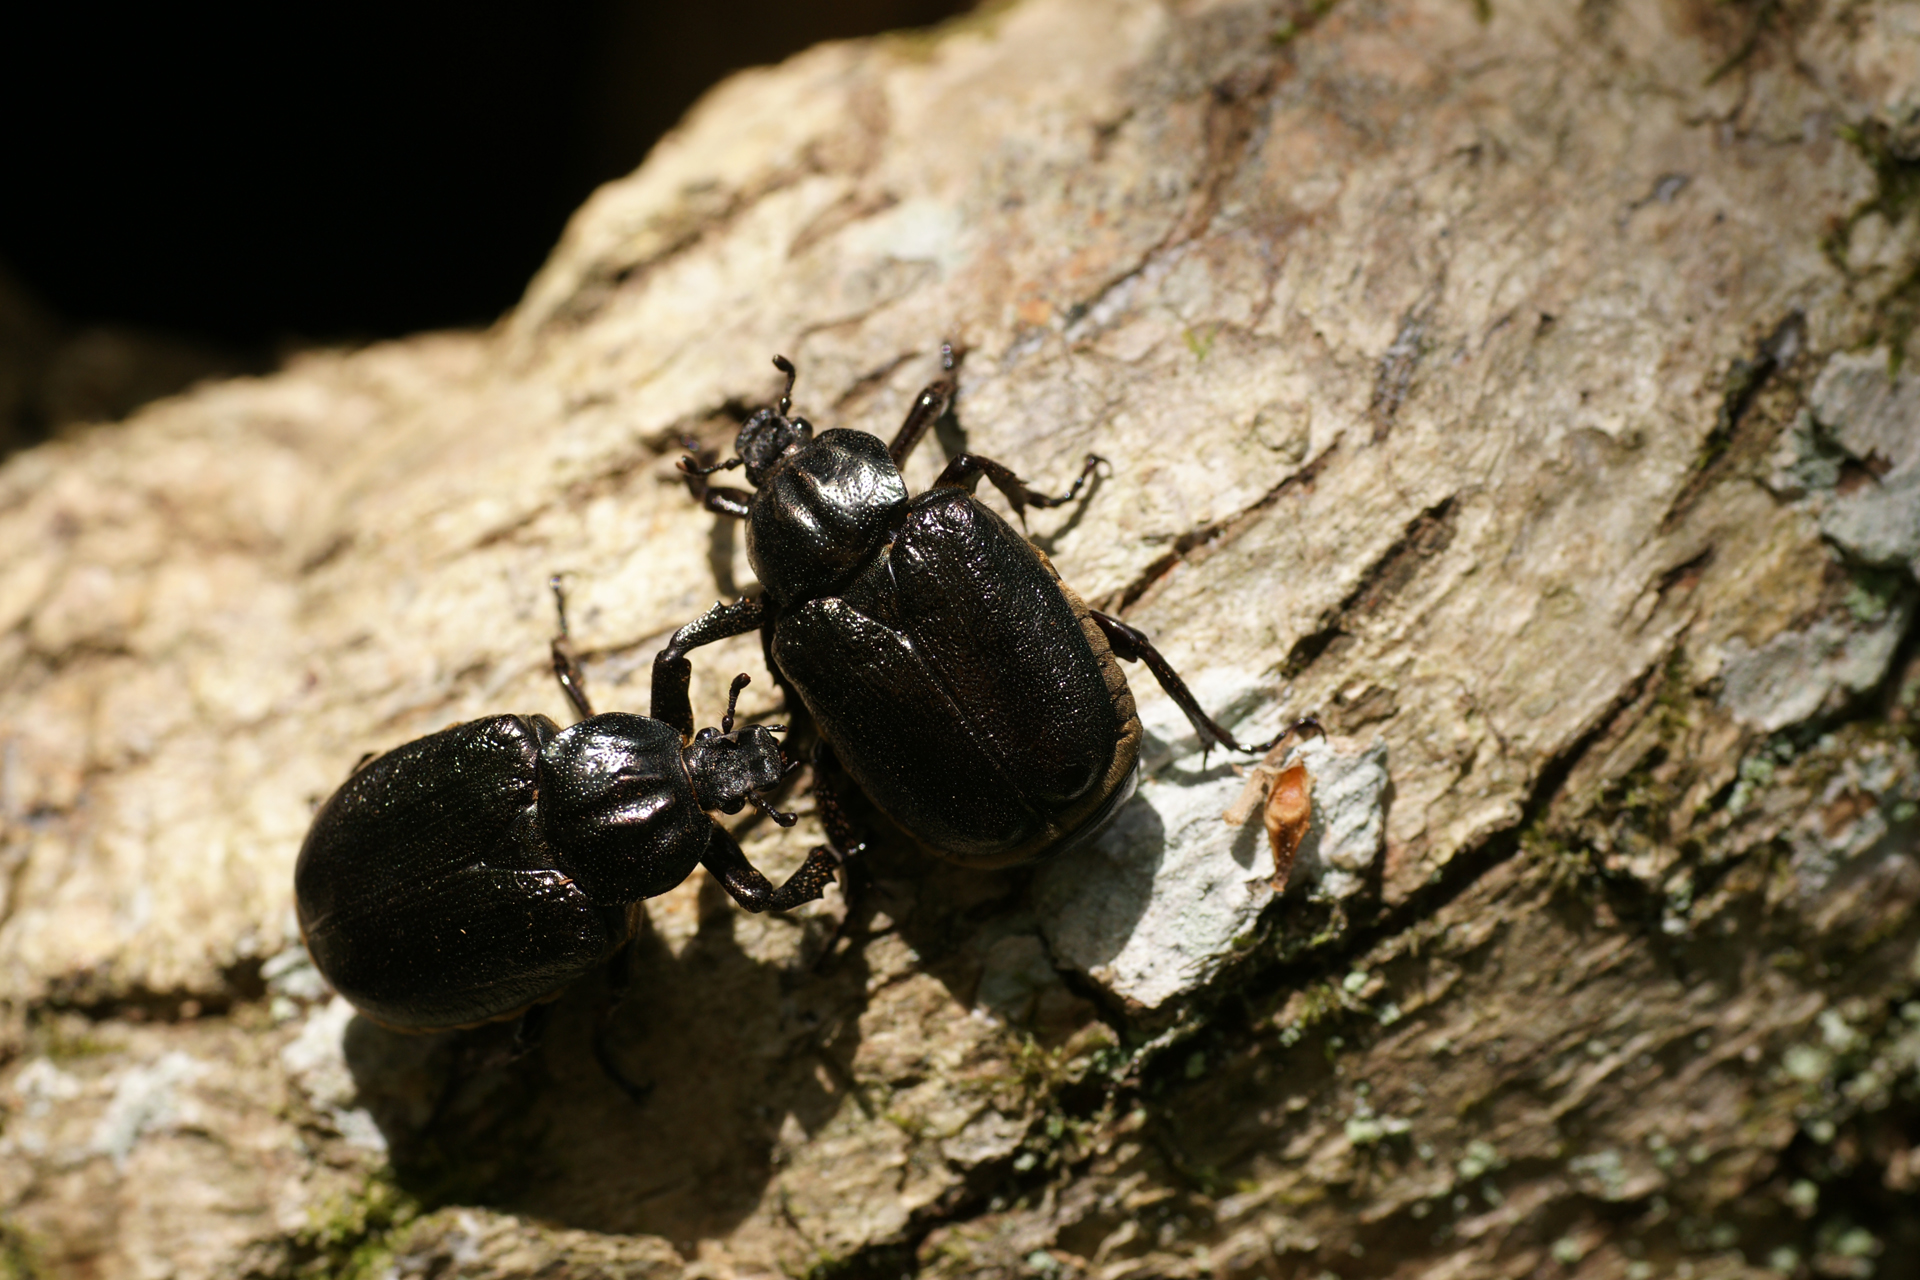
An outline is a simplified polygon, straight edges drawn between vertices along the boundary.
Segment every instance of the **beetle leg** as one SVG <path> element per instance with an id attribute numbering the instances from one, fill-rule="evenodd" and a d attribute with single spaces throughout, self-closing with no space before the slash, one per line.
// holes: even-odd
<path id="1" fill-rule="evenodd" d="M 1089 611 L 1103 631 L 1115 656 L 1126 661 L 1144 661 L 1162 688 L 1183 711 L 1200 742 L 1204 753 L 1214 745 L 1222 745 L 1232 750 L 1258 753 L 1265 752 L 1297 731 L 1322 732 L 1318 722 L 1313 716 L 1304 717 L 1268 742 L 1243 746 L 1225 729 L 1203 711 L 1183 680 L 1143 633 L 1118 619 L 1098 611 Z"/>
<path id="2" fill-rule="evenodd" d="M 565 597 L 560 575 L 556 574 L 550 578 L 549 584 L 555 599 L 558 622 L 558 632 L 549 643 L 554 676 L 581 719 L 591 718 L 594 714 L 584 686 L 584 676 L 571 643 L 565 605 Z"/>
<path id="3" fill-rule="evenodd" d="M 691 497 L 706 510 L 715 514 L 744 519 L 749 515 L 752 494 L 742 489 L 709 485 L 707 477 L 715 472 L 734 469 L 744 464 L 737 456 L 714 462 L 715 452 L 703 449 L 691 436 L 682 436 L 681 443 L 689 452 L 677 465 Z"/>
<path id="4" fill-rule="evenodd" d="M 1292 737 L 1325 737 L 1326 731 L 1315 715 L 1309 714 L 1297 719 L 1279 734 L 1263 743 L 1252 744 L 1239 749 L 1253 753 L 1266 753 Z"/>
<path id="5" fill-rule="evenodd" d="M 759 628 L 764 620 L 763 607 L 758 599 L 743 599 L 731 605 L 718 603 L 698 618 L 675 631 L 666 648 L 655 654 L 650 715 L 675 727 L 685 740 L 692 737 L 694 726 L 689 694 L 691 665 L 684 655 L 691 649 Z"/>
<path id="6" fill-rule="evenodd" d="M 1029 488 L 1011 469 L 991 459 L 964 453 L 954 456 L 935 483 L 935 487 L 960 487 L 972 493 L 983 475 L 1005 496 L 1024 526 L 1025 510 L 1028 506 L 1044 509 L 1061 506 L 1073 501 L 1087 481 L 1105 460 L 1097 455 L 1089 454 L 1079 475 L 1065 494 L 1056 497 L 1043 494 Z"/>
<path id="7" fill-rule="evenodd" d="M 730 487 L 709 485 L 703 472 L 686 466 L 688 460 L 683 459 L 680 470 L 691 496 L 708 512 L 739 519 L 747 519 L 750 514 L 752 494 L 745 490 Z M 728 459 L 730 465 L 739 465 L 738 459 Z"/>
<path id="8" fill-rule="evenodd" d="M 621 945 L 609 959 L 606 975 L 607 996 L 598 1014 L 591 1044 L 593 1054 L 603 1073 L 637 1105 L 645 1104 L 654 1087 L 652 1082 L 638 1082 L 631 1079 L 621 1068 L 612 1055 L 608 1039 L 614 1015 L 630 988 L 631 976 L 631 942 Z"/>
<path id="9" fill-rule="evenodd" d="M 838 769 L 837 757 L 824 739 L 816 739 L 812 755 L 812 789 L 816 797 L 817 811 L 828 840 L 829 850 L 839 863 L 844 911 L 815 963 L 817 969 L 832 956 L 840 938 L 846 934 L 858 911 L 868 883 L 863 855 L 867 847 L 841 802 L 839 788 L 832 780 Z"/>
<path id="10" fill-rule="evenodd" d="M 770 607 L 764 610 L 761 630 L 763 661 L 775 685 L 780 691 L 787 707 L 791 709 L 798 708 L 804 715 L 804 705 L 776 661 L 773 652 L 773 641 L 777 619 L 775 609 Z"/>
<path id="11" fill-rule="evenodd" d="M 858 836 L 853 823 L 841 802 L 839 789 L 830 779 L 839 768 L 837 757 L 829 744 L 823 739 L 817 739 L 812 752 L 811 762 L 813 774 L 812 787 L 815 794 L 820 818 L 832 851 L 844 866 L 866 851 L 866 842 Z"/>
<path id="12" fill-rule="evenodd" d="M 701 502 L 703 509 L 714 514 L 745 520 L 750 517 L 752 495 L 748 491 L 729 487 L 709 486 L 702 484 L 700 493 L 695 495 Z M 689 489 L 693 487 L 690 476 Z"/>
<path id="13" fill-rule="evenodd" d="M 896 467 L 902 466 L 927 432 L 946 410 L 951 402 L 955 389 L 953 381 L 942 377 L 922 389 L 888 448 L 889 455 Z"/>
<path id="14" fill-rule="evenodd" d="M 747 859 L 730 833 L 715 823 L 703 865 L 742 907 L 751 912 L 786 911 L 820 898 L 826 885 L 833 882 L 837 862 L 832 852 L 824 847 L 817 847 L 810 851 L 806 861 L 777 890 Z"/>
<path id="15" fill-rule="evenodd" d="M 449 1112 L 463 1085 L 472 1079 L 476 1072 L 499 1069 L 521 1060 L 538 1050 L 555 1010 L 555 1004 L 550 1000 L 528 1006 L 514 1018 L 510 1037 L 503 1046 L 493 1037 L 490 1045 L 477 1038 L 472 1027 L 455 1031 L 451 1057 L 446 1076 L 426 1120 L 419 1130 L 421 1134 L 431 1133 Z"/>

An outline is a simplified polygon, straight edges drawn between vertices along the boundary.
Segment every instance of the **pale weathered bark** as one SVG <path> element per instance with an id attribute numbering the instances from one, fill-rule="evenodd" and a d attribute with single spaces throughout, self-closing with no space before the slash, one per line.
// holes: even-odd
<path id="1" fill-rule="evenodd" d="M 1916 1265 L 1920 1044 L 1914 568 L 1919 553 L 1920 7 L 1910 3 L 1147 3 L 1023 0 L 933 34 L 826 47 L 717 89 L 636 173 L 592 198 L 516 311 L 495 329 L 304 357 L 274 377 L 217 384 L 13 458 L 0 473 L 0 999 L 5 1000 L 4 1265 L 67 1274 L 852 1275 L 1897 1275 Z M 1099 848 L 1030 873 L 968 874 L 881 841 L 873 934 L 814 972 L 838 897 L 784 920 L 745 916 L 700 877 L 655 902 L 615 1046 L 657 1092 L 634 1108 L 585 1055 L 598 983 L 573 991 L 539 1059 L 506 1070 L 474 1064 L 491 1041 L 390 1036 L 328 1001 L 289 928 L 289 871 L 310 810 L 362 754 L 483 711 L 563 711 L 545 669 L 548 574 L 571 573 L 576 627 L 601 704 L 644 709 L 644 668 L 667 631 L 748 578 L 741 544 L 673 483 L 679 436 L 724 442 L 739 410 L 772 394 L 775 350 L 800 364 L 799 408 L 820 423 L 887 431 L 946 340 L 965 349 L 956 419 L 908 470 L 919 487 L 961 441 L 1050 486 L 1093 450 L 1111 464 L 1086 502 L 1030 523 L 1069 581 L 1156 636 L 1207 701 L 1252 735 L 1316 709 L 1336 735 L 1312 757 L 1320 819 L 1286 895 L 1273 901 L 1256 832 L 1220 821 L 1242 784 L 1135 674 L 1152 739 L 1142 794 Z M 695 705 L 711 721 L 734 670 L 756 672 L 749 710 L 777 710 L 754 642 L 701 653 Z M 747 841 L 770 873 L 798 864 L 812 819 Z"/>

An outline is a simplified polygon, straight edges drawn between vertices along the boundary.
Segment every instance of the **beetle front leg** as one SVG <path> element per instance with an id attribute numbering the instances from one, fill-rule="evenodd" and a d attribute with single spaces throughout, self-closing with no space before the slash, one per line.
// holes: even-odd
<path id="1" fill-rule="evenodd" d="M 690 494 L 707 512 L 744 520 L 750 517 L 752 495 L 749 491 L 730 487 L 709 485 L 703 472 L 688 468 L 683 460 L 680 470 Z"/>
<path id="2" fill-rule="evenodd" d="M 823 897 L 825 886 L 833 882 L 837 861 L 833 853 L 825 847 L 815 847 L 800 868 L 777 890 L 747 859 L 730 833 L 715 823 L 703 865 L 742 907 L 751 912 L 786 911 Z"/>
<path id="3" fill-rule="evenodd" d="M 1005 496 L 1024 526 L 1025 509 L 1029 506 L 1043 509 L 1061 506 L 1073 501 L 1104 459 L 1094 454 L 1087 455 L 1082 471 L 1065 494 L 1057 496 L 1045 495 L 1030 488 L 1010 469 L 994 460 L 976 455 L 962 453 L 954 457 L 935 482 L 935 487 L 958 487 L 973 493 L 981 477 L 986 478 Z"/>
<path id="4" fill-rule="evenodd" d="M 750 514 L 752 494 L 745 490 L 709 484 L 707 477 L 717 471 L 728 470 L 744 465 L 738 457 L 716 463 L 707 461 L 714 455 L 704 450 L 690 437 L 683 437 L 682 443 L 689 451 L 689 456 L 682 458 L 677 467 L 692 498 L 710 513 L 746 520 Z"/>
<path id="5" fill-rule="evenodd" d="M 921 391 L 888 448 L 889 455 L 895 466 L 900 467 L 917 446 L 926 433 L 946 410 L 951 402 L 955 389 L 951 379 L 942 378 L 931 383 Z"/>
<path id="6" fill-rule="evenodd" d="M 675 727 L 684 738 L 692 738 L 694 724 L 689 693 L 691 665 L 684 655 L 694 648 L 760 628 L 766 615 L 759 599 L 743 599 L 732 604 L 717 603 L 703 615 L 675 631 L 666 648 L 655 654 L 650 715 Z"/>
<path id="7" fill-rule="evenodd" d="M 1203 711 L 1181 677 L 1151 643 L 1144 633 L 1116 618 L 1098 611 L 1090 611 L 1093 618 L 1103 631 L 1115 656 L 1123 660 L 1144 662 L 1162 688 L 1182 710 L 1199 740 L 1204 754 L 1214 745 L 1223 745 L 1232 750 L 1259 753 L 1267 751 L 1296 731 L 1320 729 L 1318 722 L 1313 716 L 1304 717 L 1267 742 L 1245 746 L 1240 745 L 1232 734 Z"/>

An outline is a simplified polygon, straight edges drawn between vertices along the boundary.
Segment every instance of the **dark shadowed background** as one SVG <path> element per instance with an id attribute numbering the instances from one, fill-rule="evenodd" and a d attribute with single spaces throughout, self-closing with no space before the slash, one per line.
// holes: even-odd
<path id="1" fill-rule="evenodd" d="M 597 184 L 630 171 L 702 91 L 733 69 L 776 61 L 822 40 L 932 23 L 969 7 L 965 0 L 842 0 L 797 4 L 758 0 L 702 5 L 586 0 L 579 3 L 274 6 L 221 16 L 85 6 L 22 6 L 0 24 L 0 118 L 7 120 L 7 198 L 0 202 L 0 452 L 67 422 L 109 419 L 209 372 L 267 366 L 287 345 L 385 337 L 427 328 L 487 323 L 513 304 L 573 210 Z"/>

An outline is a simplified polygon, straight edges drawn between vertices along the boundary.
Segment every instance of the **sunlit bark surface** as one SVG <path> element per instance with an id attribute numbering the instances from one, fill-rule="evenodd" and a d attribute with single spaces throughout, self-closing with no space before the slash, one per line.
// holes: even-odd
<path id="1" fill-rule="evenodd" d="M 931 33 L 826 47 L 722 85 L 629 177 L 592 198 L 514 312 L 492 329 L 305 356 L 274 376 L 216 383 L 12 457 L 0 482 L 0 1274 L 612 1276 L 1903 1276 L 1920 1270 L 1920 884 L 1914 621 L 1920 506 L 1920 7 L 1910 3 L 1020 2 Z M 1031 516 L 1029 531 L 1086 599 L 1146 629 L 1236 731 L 1255 736 L 1316 710 L 1332 735 L 1310 760 L 1320 824 L 1278 896 L 1261 832 L 1221 821 L 1243 784 L 1222 752 L 1204 757 L 1145 673 L 1132 676 L 1149 734 L 1142 789 L 1101 846 L 1028 872 L 943 868 L 883 832 L 852 945 L 819 965 L 840 897 L 783 918 L 744 915 L 702 874 L 651 903 L 612 1047 L 653 1097 L 634 1107 L 586 1052 L 603 982 L 570 991 L 539 1054 L 502 1068 L 500 1036 L 401 1038 L 354 1017 L 307 965 L 290 917 L 290 869 L 312 808 L 364 754 L 485 712 L 566 712 L 547 671 L 548 575 L 570 574 L 574 630 L 601 706 L 644 711 L 649 659 L 675 625 L 752 584 L 740 533 L 695 509 L 673 477 L 682 436 L 724 448 L 744 411 L 776 394 L 775 351 L 799 364 L 798 408 L 819 424 L 889 432 L 950 341 L 961 351 L 957 408 L 907 469 L 916 489 L 963 447 L 1055 488 L 1093 451 L 1110 463 L 1082 502 Z M 710 724 L 741 669 L 751 718 L 785 718 L 753 638 L 699 652 L 693 702 Z M 778 877 L 819 838 L 807 794 L 798 829 L 746 828 L 747 853 Z"/>

